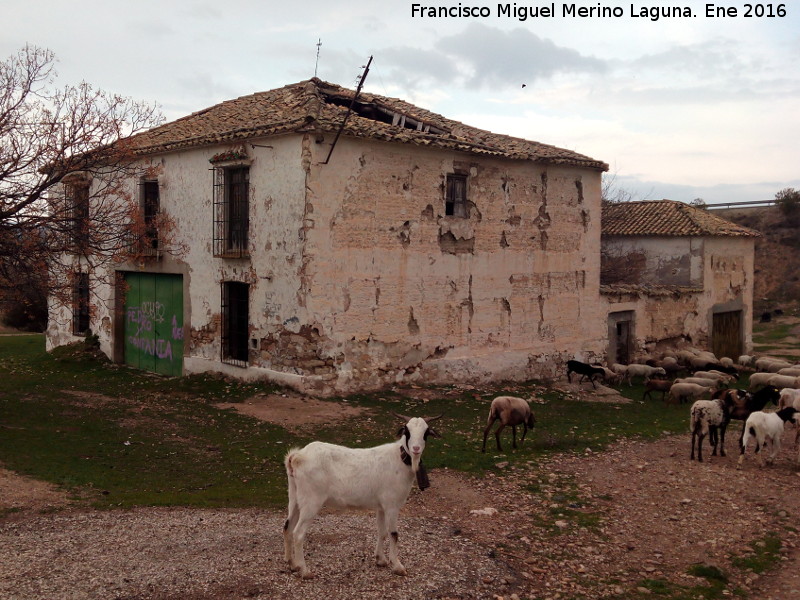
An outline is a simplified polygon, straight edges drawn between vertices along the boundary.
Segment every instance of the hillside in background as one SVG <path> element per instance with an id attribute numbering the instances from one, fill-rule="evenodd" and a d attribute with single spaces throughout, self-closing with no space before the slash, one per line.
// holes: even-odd
<path id="1" fill-rule="evenodd" d="M 764 236 L 755 242 L 754 306 L 755 316 L 764 311 L 797 305 L 800 301 L 800 218 L 789 219 L 776 207 L 760 207 L 735 209 L 713 210 L 713 214 L 758 231 Z"/>

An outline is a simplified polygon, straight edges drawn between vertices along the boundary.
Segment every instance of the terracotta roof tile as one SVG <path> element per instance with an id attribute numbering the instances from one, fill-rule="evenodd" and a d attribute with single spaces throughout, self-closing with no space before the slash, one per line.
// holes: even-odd
<path id="1" fill-rule="evenodd" d="M 707 210 L 672 200 L 660 200 L 612 203 L 604 203 L 602 209 L 602 236 L 713 236 L 760 237 L 759 232 L 736 224 L 711 214 Z"/>
<path id="2" fill-rule="evenodd" d="M 247 139 L 284 133 L 309 131 L 334 132 L 340 128 L 355 91 L 313 78 L 295 84 L 226 101 L 135 136 L 133 140 L 140 155 L 222 143 L 233 143 Z M 358 97 L 357 108 L 348 119 L 342 134 L 386 141 L 437 147 L 470 153 L 554 164 L 574 165 L 605 171 L 608 164 L 566 149 L 510 136 L 498 134 L 465 125 L 401 100 L 362 92 Z"/>

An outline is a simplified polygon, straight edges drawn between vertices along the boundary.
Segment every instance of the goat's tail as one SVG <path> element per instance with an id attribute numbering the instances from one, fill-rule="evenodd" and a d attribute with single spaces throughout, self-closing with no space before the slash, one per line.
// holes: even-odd
<path id="1" fill-rule="evenodd" d="M 296 457 L 299 448 L 291 448 L 287 454 L 284 461 L 285 466 L 287 475 L 290 479 L 294 477 L 295 467 L 296 467 L 298 458 Z"/>

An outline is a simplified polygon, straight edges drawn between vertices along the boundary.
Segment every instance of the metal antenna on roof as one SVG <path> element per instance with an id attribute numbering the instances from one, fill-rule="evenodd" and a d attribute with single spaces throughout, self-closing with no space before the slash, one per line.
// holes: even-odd
<path id="1" fill-rule="evenodd" d="M 317 43 L 316 45 L 317 47 L 316 58 L 314 75 L 315 79 L 317 77 L 317 73 L 319 60 L 321 43 L 321 38 L 319 38 Z"/>
<path id="2" fill-rule="evenodd" d="M 368 74 L 371 63 L 374 56 L 370 56 L 363 73 L 360 78 L 359 83 L 343 120 L 331 145 L 328 156 L 322 164 L 328 164 L 330 158 L 333 152 L 335 146 L 352 112 L 365 80 Z"/>

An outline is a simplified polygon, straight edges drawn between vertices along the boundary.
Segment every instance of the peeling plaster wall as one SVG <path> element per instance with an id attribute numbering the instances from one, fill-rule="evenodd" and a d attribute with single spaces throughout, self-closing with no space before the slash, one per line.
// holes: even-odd
<path id="1" fill-rule="evenodd" d="M 604 252 L 610 252 L 616 255 L 643 254 L 646 259 L 642 273 L 632 275 L 631 283 L 663 285 L 700 286 L 704 276 L 702 265 L 703 244 L 701 239 L 688 237 L 631 237 L 625 236 L 609 237 L 603 236 L 602 243 Z"/>
<path id="2" fill-rule="evenodd" d="M 230 148 L 226 145 L 157 155 L 147 162 L 161 165 L 160 196 L 162 209 L 175 219 L 178 243 L 186 243 L 188 253 L 118 269 L 182 274 L 184 278 L 184 373 L 218 371 L 242 379 L 270 378 L 319 395 L 378 387 L 397 382 L 443 382 L 559 376 L 567 358 L 592 359 L 604 351 L 607 333 L 603 304 L 599 302 L 600 172 L 577 168 L 538 165 L 365 140 L 339 139 L 329 165 L 322 165 L 332 141 L 309 134 L 280 136 L 245 144 L 250 160 L 250 258 L 233 259 L 213 257 L 213 180 L 209 158 Z M 247 369 L 221 362 L 221 284 L 226 281 L 249 283 L 250 348 Z M 115 339 L 113 287 L 100 290 L 106 304 L 91 322 L 107 355 L 123 360 Z M 446 175 L 453 172 L 467 175 L 469 218 L 444 216 Z M 72 337 L 57 327 L 49 347 Z"/>
<path id="3" fill-rule="evenodd" d="M 552 375 L 566 359 L 602 352 L 606 334 L 604 318 L 599 310 L 599 215 L 600 173 L 577 168 L 545 167 L 522 161 L 505 161 L 367 141 L 340 140 L 328 166 L 312 160 L 307 201 L 315 209 L 306 235 L 305 294 L 309 323 L 320 331 L 337 366 L 336 386 L 343 390 L 355 385 L 377 386 L 392 381 L 459 381 Z M 445 183 L 448 172 L 468 174 L 469 218 L 445 216 Z M 318 157 L 328 148 L 324 144 L 312 148 Z"/>

